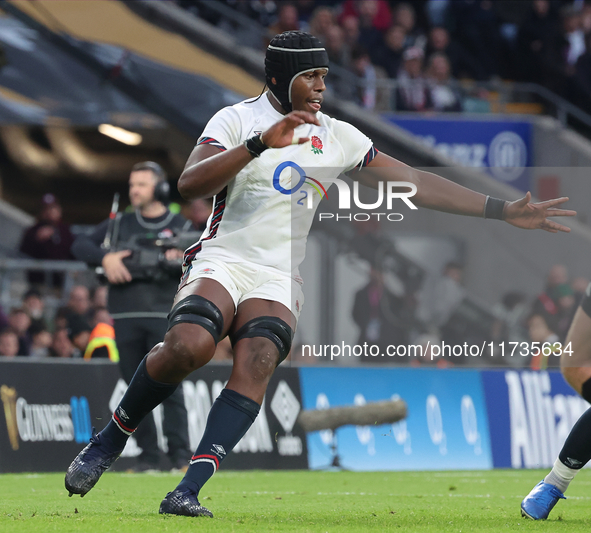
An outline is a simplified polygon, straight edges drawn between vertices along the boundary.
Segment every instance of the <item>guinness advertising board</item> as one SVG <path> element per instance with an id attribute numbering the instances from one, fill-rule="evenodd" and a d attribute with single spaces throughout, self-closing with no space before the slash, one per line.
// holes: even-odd
<path id="1" fill-rule="evenodd" d="M 76 455 L 89 441 L 93 428 L 102 429 L 111 417 L 111 413 L 126 390 L 126 384 L 120 377 L 118 366 L 107 361 L 30 361 L 18 360 L 0 361 L 0 399 L 2 403 L 2 414 L 0 418 L 0 472 L 41 472 L 64 471 Z M 270 382 L 262 409 L 255 423 L 224 462 L 222 469 L 295 469 L 308 467 L 305 433 L 294 423 L 302 405 L 299 377 L 296 369 L 279 367 Z M 210 364 L 190 375 L 182 384 L 188 416 L 191 449 L 195 449 L 203 433 L 209 409 L 230 376 L 231 366 Z M 132 467 L 141 451 L 133 437 L 112 470 L 125 470 Z M 162 410 L 156 409 L 154 414 L 161 450 L 166 451 L 166 440 L 162 432 Z"/>

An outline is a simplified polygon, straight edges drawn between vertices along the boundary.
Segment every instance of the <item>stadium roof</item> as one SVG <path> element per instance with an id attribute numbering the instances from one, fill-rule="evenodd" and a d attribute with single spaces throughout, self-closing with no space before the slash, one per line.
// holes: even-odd
<path id="1" fill-rule="evenodd" d="M 238 93 L 193 70 L 180 69 L 177 61 L 161 62 L 162 57 L 153 57 L 122 47 L 123 37 L 118 45 L 86 41 L 65 33 L 63 26 L 59 34 L 48 31 L 44 24 L 36 28 L 10 16 L 0 17 L 0 45 L 3 49 L 7 62 L 0 70 L 0 124 L 25 124 L 36 125 L 59 124 L 83 126 L 93 126 L 106 122 L 130 128 L 164 128 L 167 122 L 175 123 L 174 116 L 182 116 L 185 120 L 181 128 L 187 133 L 198 134 L 207 120 L 219 109 L 243 99 Z M 142 21 L 140 30 L 148 32 L 141 41 L 152 42 L 155 32 L 161 33 L 165 41 L 167 33 Z M 133 19 L 140 19 L 118 2 L 102 2 L 87 2 L 105 8 L 110 3 Z M 60 4 L 64 9 L 79 3 L 57 1 L 40 4 Z M 126 91 L 117 83 L 123 77 L 132 91 Z M 107 27 L 106 21 L 99 21 L 95 27 Z M 16 7 L 20 9 L 27 3 L 17 2 Z M 199 49 L 185 41 L 197 54 Z M 171 34 L 170 39 L 185 40 Z M 162 113 L 161 109 L 170 110 L 170 114 Z M 89 17 L 78 17 L 87 21 Z"/>

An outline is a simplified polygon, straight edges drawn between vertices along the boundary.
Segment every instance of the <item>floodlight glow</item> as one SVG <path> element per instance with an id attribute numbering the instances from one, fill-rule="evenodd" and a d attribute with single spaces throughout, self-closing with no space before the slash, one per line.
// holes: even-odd
<path id="1" fill-rule="evenodd" d="M 98 131 L 104 135 L 108 136 L 122 143 L 133 146 L 139 145 L 142 141 L 142 137 L 140 134 L 129 131 L 122 128 L 118 127 L 108 124 L 100 124 L 98 127 Z"/>

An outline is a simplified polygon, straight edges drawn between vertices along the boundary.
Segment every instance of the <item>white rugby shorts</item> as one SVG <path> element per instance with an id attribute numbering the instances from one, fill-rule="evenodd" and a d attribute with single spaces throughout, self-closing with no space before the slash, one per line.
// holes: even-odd
<path id="1" fill-rule="evenodd" d="M 304 301 L 301 278 L 295 279 L 289 276 L 258 269 L 256 265 L 244 262 L 225 262 L 210 258 L 195 259 L 189 267 L 190 271 L 187 278 L 183 279 L 182 287 L 200 278 L 212 279 L 221 284 L 232 297 L 236 310 L 240 303 L 248 299 L 257 298 L 279 302 L 287 307 L 298 321 Z"/>

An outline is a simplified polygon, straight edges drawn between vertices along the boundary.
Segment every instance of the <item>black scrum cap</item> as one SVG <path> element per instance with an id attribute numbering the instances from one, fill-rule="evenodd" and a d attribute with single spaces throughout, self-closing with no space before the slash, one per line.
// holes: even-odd
<path id="1" fill-rule="evenodd" d="M 265 62 L 266 82 L 273 94 L 288 113 L 292 110 L 291 97 L 291 87 L 295 78 L 302 73 L 322 68 L 328 69 L 328 55 L 319 39 L 308 33 L 299 31 L 287 31 L 274 37 L 267 48 Z M 277 83 L 271 82 L 274 77 Z"/>

